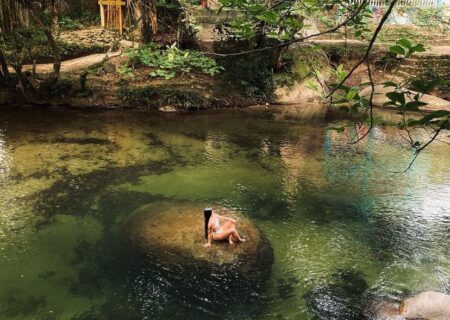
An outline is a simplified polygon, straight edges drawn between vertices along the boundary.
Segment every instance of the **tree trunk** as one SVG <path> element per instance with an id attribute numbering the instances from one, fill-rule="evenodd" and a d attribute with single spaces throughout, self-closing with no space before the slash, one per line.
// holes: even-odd
<path id="1" fill-rule="evenodd" d="M 9 72 L 6 60 L 3 53 L 2 49 L 0 47 L 0 60 L 1 72 L 4 78 L 8 78 L 9 76 Z"/>
<path id="2" fill-rule="evenodd" d="M 60 74 L 61 64 L 61 55 L 59 46 L 55 37 L 55 34 L 58 34 L 59 27 L 57 7 L 58 3 L 54 0 L 51 4 L 51 26 L 46 27 L 42 21 L 39 22 L 43 27 L 43 31 L 47 39 L 52 50 L 53 56 L 53 73 L 52 78 L 50 81 L 50 85 L 53 85 L 58 79 Z"/>
<path id="3" fill-rule="evenodd" d="M 280 71 L 282 68 L 283 56 L 287 50 L 288 48 L 287 44 L 286 46 L 279 47 L 274 50 L 272 66 L 275 71 Z"/>
<path id="4" fill-rule="evenodd" d="M 136 22 L 137 30 L 137 40 L 142 43 L 147 43 L 152 41 L 152 35 L 156 33 L 158 25 L 157 25 L 156 2 L 155 0 L 152 0 L 150 4 L 145 0 L 135 0 L 134 7 L 134 18 Z"/>
<path id="5" fill-rule="evenodd" d="M 45 28 L 44 32 L 49 42 L 50 46 L 52 49 L 54 59 L 53 60 L 53 76 L 57 78 L 59 77 L 61 66 L 61 60 L 60 49 L 53 34 L 51 30 Z"/>
<path id="6" fill-rule="evenodd" d="M 151 0 L 150 3 L 151 8 L 150 13 L 151 27 L 153 35 L 157 34 L 158 30 L 157 13 L 157 1 L 155 0 Z"/>
<path id="7" fill-rule="evenodd" d="M 28 12 L 24 9 L 22 5 L 19 1 L 15 0 L 2 0 L 0 3 L 0 32 L 6 35 L 11 34 L 16 28 L 21 26 L 28 25 Z"/>

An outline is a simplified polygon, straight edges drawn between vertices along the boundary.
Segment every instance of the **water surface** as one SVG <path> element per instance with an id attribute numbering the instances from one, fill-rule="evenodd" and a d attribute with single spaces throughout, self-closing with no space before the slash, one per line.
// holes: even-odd
<path id="1" fill-rule="evenodd" d="M 337 125 L 322 111 L 301 114 L 243 113 L 173 115 L 164 116 L 135 111 L 98 112 L 58 110 L 1 110 L 0 117 L 0 313 L 2 319 L 205 319 L 217 316 L 232 319 L 350 319 L 360 317 L 354 307 L 362 301 L 381 298 L 399 299 L 408 294 L 427 290 L 450 291 L 450 146 L 437 142 L 421 155 L 410 171 L 401 174 L 413 157 L 395 128 L 376 127 L 363 142 L 349 145 L 347 136 L 326 128 Z M 121 236 L 123 223 L 131 213 L 143 205 L 183 201 L 187 200 L 238 209 L 255 221 L 271 242 L 275 257 L 272 274 L 265 287 L 255 293 L 250 303 L 242 304 L 237 300 L 211 301 L 197 288 L 187 288 L 175 279 L 189 279 L 193 274 L 177 274 L 177 270 L 162 270 L 131 258 Z"/>

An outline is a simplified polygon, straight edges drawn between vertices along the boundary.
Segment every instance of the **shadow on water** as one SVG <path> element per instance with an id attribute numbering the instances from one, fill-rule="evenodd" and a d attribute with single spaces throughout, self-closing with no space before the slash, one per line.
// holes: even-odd
<path id="1" fill-rule="evenodd" d="M 92 319 L 207 319 L 213 317 L 220 317 L 224 319 L 249 318 L 264 313 L 266 302 L 264 294 L 266 284 L 271 274 L 273 257 L 264 261 L 263 272 L 255 272 L 253 276 L 240 277 L 239 264 L 229 265 L 214 265 L 204 262 L 183 262 L 175 265 L 155 256 L 143 256 L 131 248 L 123 237 L 122 228 L 108 228 L 101 239 L 94 245 L 80 243 L 76 250 L 80 257 L 73 262 L 81 266 L 77 280 L 70 283 L 70 289 L 73 294 L 91 298 L 102 294 L 106 284 L 120 289 L 115 291 L 113 297 L 103 304 L 97 305 L 77 316 L 73 320 Z"/>
<path id="2" fill-rule="evenodd" d="M 304 296 L 307 305 L 316 320 L 360 320 L 365 319 L 364 310 L 366 303 L 365 298 L 365 294 L 369 287 L 362 273 L 354 270 L 340 270 L 332 276 L 332 281 L 328 284 L 313 289 Z"/>
<path id="3" fill-rule="evenodd" d="M 140 302 L 144 314 L 155 317 L 172 318 L 176 315 L 177 320 L 186 317 L 190 319 L 209 319 L 213 317 L 219 317 L 223 319 L 254 318 L 265 312 L 267 299 L 264 295 L 265 285 L 268 279 L 268 275 L 264 276 L 258 273 L 258 278 L 251 279 L 239 277 L 239 271 L 229 266 L 211 269 L 196 265 L 182 265 L 168 267 L 162 263 L 154 262 L 142 268 L 136 277 L 129 277 L 129 284 L 134 300 Z"/>
<path id="4" fill-rule="evenodd" d="M 11 318 L 25 316 L 29 317 L 35 315 L 37 311 L 46 305 L 46 301 L 45 297 L 37 297 L 29 295 L 24 291 L 20 289 L 16 289 L 3 294 L 0 298 L 7 307 L 6 309 L 2 309 L 2 317 Z"/>
<path id="5" fill-rule="evenodd" d="M 36 207 L 36 211 L 47 217 L 59 214 L 83 216 L 89 214 L 98 214 L 98 210 L 94 205 L 98 199 L 110 198 L 102 202 L 104 204 L 109 201 L 116 202 L 121 200 L 114 198 L 107 187 L 126 182 L 132 183 L 137 182 L 140 176 L 154 174 L 163 174 L 171 171 L 174 164 L 170 161 L 154 161 L 145 165 L 141 165 L 122 167 L 109 167 L 86 174 L 82 175 L 75 175 L 70 173 L 67 169 L 63 169 L 61 173 L 64 178 L 57 181 L 49 188 L 34 196 L 38 198 Z M 103 208 L 105 215 L 108 215 L 107 209 Z M 118 207 L 109 206 L 113 209 Z"/>

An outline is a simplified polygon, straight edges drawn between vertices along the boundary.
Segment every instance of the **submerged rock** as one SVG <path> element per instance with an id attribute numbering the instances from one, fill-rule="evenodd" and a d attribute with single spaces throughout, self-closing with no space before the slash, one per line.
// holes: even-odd
<path id="1" fill-rule="evenodd" d="M 260 229 L 247 218 L 236 211 L 228 214 L 238 221 L 237 230 L 246 242 L 231 245 L 227 242 L 213 242 L 211 248 L 205 248 L 204 223 L 203 212 L 204 204 L 185 204 L 162 203 L 142 207 L 135 212 L 124 225 L 124 233 L 127 243 L 140 254 L 144 267 L 148 273 L 146 277 L 150 284 L 157 277 L 159 283 L 164 283 L 164 287 L 175 288 L 170 290 L 170 294 L 176 296 L 179 303 L 193 305 L 201 305 L 202 310 L 209 314 L 223 313 L 226 305 L 248 303 L 253 299 L 261 301 L 259 294 L 263 291 L 272 271 L 273 251 L 269 242 Z M 150 287 L 155 285 L 144 285 Z"/>
<path id="2" fill-rule="evenodd" d="M 314 288 L 304 296 L 305 301 L 310 311 L 314 315 L 313 320 L 357 320 L 368 319 L 364 314 L 364 310 L 367 303 L 367 298 L 365 294 L 368 289 L 368 285 L 362 273 L 354 270 L 340 270 L 332 276 L 331 282 L 322 286 Z"/>

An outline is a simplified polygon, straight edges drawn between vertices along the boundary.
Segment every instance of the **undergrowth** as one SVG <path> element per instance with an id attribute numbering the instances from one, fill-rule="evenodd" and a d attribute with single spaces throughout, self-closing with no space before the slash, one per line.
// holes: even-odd
<path id="1" fill-rule="evenodd" d="M 174 45 L 170 46 L 165 49 L 161 49 L 154 44 L 150 44 L 142 48 L 136 49 L 128 49 L 125 53 L 129 59 L 128 63 L 121 68 L 122 72 L 130 73 L 140 65 L 146 66 L 152 68 L 149 74 L 150 77 L 157 78 L 171 79 L 178 75 L 188 74 L 193 71 L 197 71 L 214 77 L 224 69 L 218 65 L 215 60 L 208 57 L 202 52 L 191 50 L 181 50 Z"/>
<path id="2" fill-rule="evenodd" d="M 164 88 L 154 87 L 145 87 L 131 88 L 125 86 L 119 89 L 119 98 L 123 100 L 144 104 L 150 107 L 156 107 L 169 105 L 177 108 L 186 110 L 201 109 L 209 106 L 209 102 L 197 92 L 183 89 Z"/>

